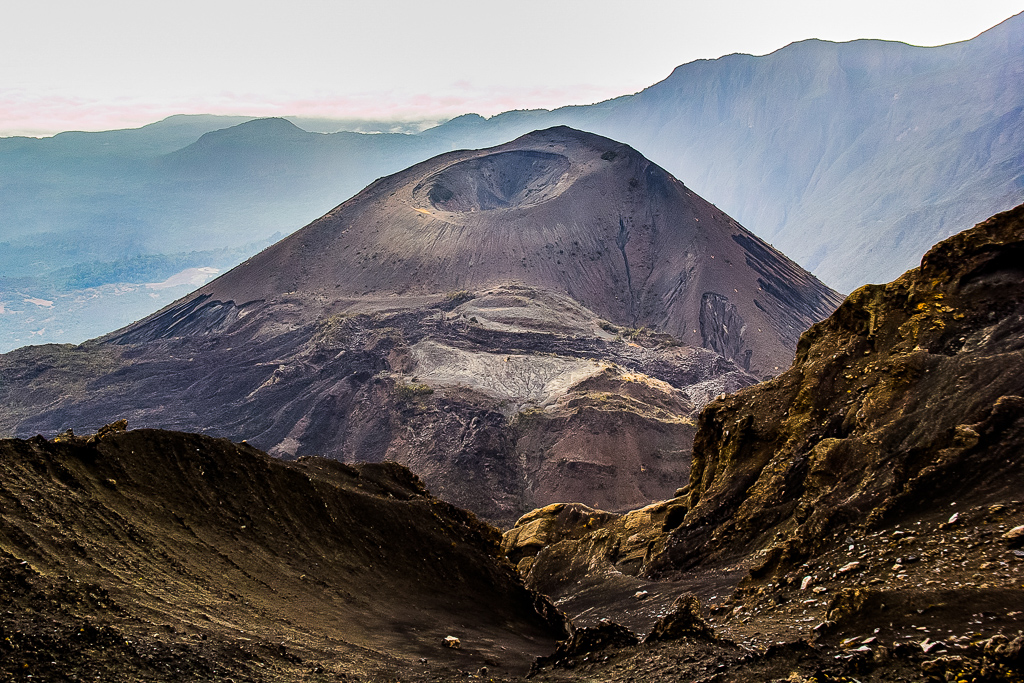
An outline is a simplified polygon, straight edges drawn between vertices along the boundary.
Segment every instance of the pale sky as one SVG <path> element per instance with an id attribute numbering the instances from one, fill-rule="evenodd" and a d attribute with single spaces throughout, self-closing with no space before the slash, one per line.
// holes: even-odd
<path id="1" fill-rule="evenodd" d="M 421 118 L 589 103 L 640 90 L 664 78 L 680 63 L 737 52 L 763 55 L 796 40 L 878 38 L 931 46 L 969 39 L 1024 9 L 1024 0 L 862 0 L 842 2 L 825 0 L 523 0 L 500 3 L 485 0 L 385 1 L 292 0 L 272 3 L 261 0 L 87 0 L 0 0 L 0 136 L 135 127 L 177 113 L 387 118 Z"/>

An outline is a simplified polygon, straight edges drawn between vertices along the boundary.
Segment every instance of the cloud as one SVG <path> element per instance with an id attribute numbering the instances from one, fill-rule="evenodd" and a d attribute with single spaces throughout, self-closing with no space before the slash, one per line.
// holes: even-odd
<path id="1" fill-rule="evenodd" d="M 10 29 L 0 43 L 0 134 L 46 135 L 65 130 L 101 130 L 140 126 L 173 114 L 190 113 L 341 118 L 429 118 L 589 103 L 632 92 L 661 80 L 682 63 L 737 52 L 765 54 L 796 40 L 882 38 L 931 45 L 969 38 L 1020 10 L 1020 0 L 978 0 L 968 3 L 945 0 L 863 0 L 857 4 L 788 0 L 770 3 L 742 0 L 715 3 L 645 0 L 628 5 L 612 0 L 524 0 L 515 6 L 454 0 L 427 5 L 406 0 L 382 3 L 356 3 L 297 0 L 285 12 L 236 0 L 182 0 L 168 13 L 155 4 L 115 0 L 39 0 L 33 3 L 9 3 L 3 18 Z"/>
<path id="2" fill-rule="evenodd" d="M 204 284 L 220 271 L 219 269 L 211 267 L 198 267 L 186 269 L 174 275 L 162 282 L 156 283 L 147 283 L 146 288 L 154 290 L 159 290 L 184 285 L 198 286 Z"/>

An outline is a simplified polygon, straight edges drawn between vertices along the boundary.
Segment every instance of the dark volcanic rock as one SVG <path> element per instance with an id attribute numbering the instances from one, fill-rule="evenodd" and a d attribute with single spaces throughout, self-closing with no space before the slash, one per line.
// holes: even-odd
<path id="1" fill-rule="evenodd" d="M 553 654 L 538 659 L 531 670 L 537 672 L 549 665 L 565 668 L 573 668 L 577 662 L 572 658 L 579 658 L 613 648 L 625 648 L 639 644 L 640 639 L 628 629 L 614 622 L 606 621 L 596 626 L 576 629 L 568 639 L 559 642 L 556 650 Z"/>
<path id="2" fill-rule="evenodd" d="M 666 615 L 658 620 L 649 634 L 644 639 L 644 643 L 652 643 L 661 640 L 673 640 L 686 637 L 714 640 L 715 636 L 712 627 L 701 617 L 699 601 L 693 595 L 686 595 L 678 597 Z"/>
<path id="3" fill-rule="evenodd" d="M 257 680 L 297 680 L 312 668 L 340 677 L 409 669 L 424 656 L 433 666 L 420 670 L 454 676 L 455 669 L 499 660 L 507 673 L 524 672 L 533 658 L 550 650 L 565 633 L 561 618 L 550 605 L 528 591 L 498 550 L 498 532 L 469 514 L 431 496 L 411 472 L 393 463 L 353 466 L 313 457 L 282 463 L 247 445 L 195 435 L 154 430 L 110 431 L 93 440 L 64 435 L 59 442 L 0 440 L 0 589 L 1 676 L 70 681 L 75 675 L 104 680 L 206 680 L 230 675 Z M 440 644 L 450 633 L 462 638 L 462 650 L 453 654 Z"/>

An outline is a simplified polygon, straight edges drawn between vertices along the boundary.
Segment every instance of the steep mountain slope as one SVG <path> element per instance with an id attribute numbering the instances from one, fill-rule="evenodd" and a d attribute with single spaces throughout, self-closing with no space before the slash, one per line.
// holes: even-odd
<path id="1" fill-rule="evenodd" d="M 317 453 L 349 461 L 394 460 L 411 466 L 439 495 L 497 521 L 510 522 L 531 507 L 586 495 L 588 503 L 622 510 L 669 495 L 687 477 L 695 411 L 712 397 L 782 370 L 801 330 L 839 304 L 834 293 L 627 146 L 569 128 L 536 132 L 497 148 L 446 154 L 376 182 L 335 210 L 172 306 L 97 343 L 78 348 L 24 349 L 3 357 L 4 429 L 18 435 L 91 427 L 124 417 L 134 425 L 205 431 L 247 440 L 283 458 Z"/>
<path id="2" fill-rule="evenodd" d="M 201 289 L 182 306 L 199 297 L 241 305 L 282 299 L 286 293 L 305 306 L 326 311 L 339 298 L 385 293 L 417 295 L 482 289 L 513 282 L 564 293 L 616 324 L 667 331 L 689 345 L 707 347 L 760 374 L 776 372 L 805 325 L 828 314 L 839 301 L 826 288 L 635 151 L 611 140 L 562 127 L 530 134 L 498 148 L 446 154 L 375 183 L 343 205 Z"/>
<path id="3" fill-rule="evenodd" d="M 251 680 L 337 680 L 337 676 L 386 676 L 395 669 L 448 678 L 488 665 L 500 675 L 523 673 L 533 658 L 550 650 L 563 627 L 553 608 L 528 592 L 498 552 L 496 532 L 466 513 L 431 497 L 413 475 L 395 464 L 351 466 L 314 458 L 286 464 L 245 445 L 188 434 L 152 430 L 118 431 L 115 425 L 88 439 L 64 435 L 52 443 L 42 439 L 0 441 L 0 563 L 3 568 L 0 676 L 40 680 L 222 680 L 230 675 Z M 461 638 L 460 650 L 443 646 L 447 635 Z"/>
<path id="4" fill-rule="evenodd" d="M 578 505 L 555 505 L 526 514 L 505 536 L 505 550 L 532 586 L 551 596 L 581 626 L 601 628 L 600 618 L 610 618 L 640 634 L 649 633 L 678 597 L 693 594 L 708 606 L 704 614 L 722 643 L 697 635 L 698 625 L 681 607 L 679 618 L 691 628 L 684 642 L 610 651 L 607 665 L 592 651 L 584 673 L 560 673 L 558 679 L 605 676 L 613 680 L 678 673 L 681 664 L 690 676 L 714 669 L 725 680 L 779 679 L 826 680 L 1014 680 L 1024 657 L 1023 551 L 1024 429 L 1024 204 L 934 246 L 917 267 L 888 285 L 866 286 L 854 292 L 834 314 L 804 333 L 792 368 L 777 378 L 712 401 L 700 415 L 689 486 L 675 497 L 620 516 Z M 558 654 L 547 666 L 582 666 L 584 651 Z"/>

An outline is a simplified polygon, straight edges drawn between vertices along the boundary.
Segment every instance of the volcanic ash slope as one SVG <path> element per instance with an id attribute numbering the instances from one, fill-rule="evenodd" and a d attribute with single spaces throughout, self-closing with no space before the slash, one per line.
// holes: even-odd
<path id="1" fill-rule="evenodd" d="M 668 332 L 687 345 L 712 349 L 756 374 L 775 374 L 784 367 L 802 330 L 830 313 L 840 300 L 833 292 L 628 146 L 565 126 L 531 133 L 500 147 L 441 155 L 372 184 L 356 197 L 200 290 L 197 295 L 237 305 L 293 299 L 305 308 L 328 309 L 347 298 L 376 294 L 429 295 L 463 290 L 478 291 L 512 282 L 564 294 L 616 325 Z"/>

